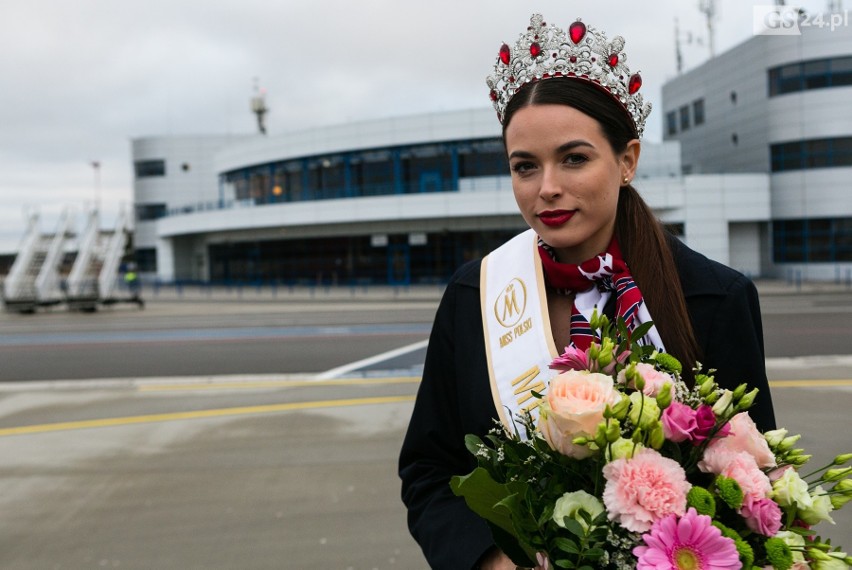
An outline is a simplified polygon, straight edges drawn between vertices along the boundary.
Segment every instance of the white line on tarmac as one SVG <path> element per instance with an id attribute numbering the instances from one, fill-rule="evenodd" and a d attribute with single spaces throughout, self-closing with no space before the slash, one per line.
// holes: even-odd
<path id="1" fill-rule="evenodd" d="M 428 345 L 428 340 L 424 340 L 419 342 L 383 353 L 326 371 L 315 376 L 315 380 L 325 380 L 339 377 L 354 370 L 368 366 L 422 349 Z"/>

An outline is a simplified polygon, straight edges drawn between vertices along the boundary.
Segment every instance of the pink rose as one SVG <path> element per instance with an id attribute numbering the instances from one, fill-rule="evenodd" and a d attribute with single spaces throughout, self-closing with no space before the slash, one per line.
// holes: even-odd
<path id="1" fill-rule="evenodd" d="M 698 445 L 713 435 L 714 438 L 725 437 L 731 429 L 727 423 L 713 433 L 716 426 L 717 418 L 711 406 L 703 404 L 697 408 L 695 417 L 697 426 L 691 437 L 694 445 Z"/>
<path id="2" fill-rule="evenodd" d="M 752 456 L 746 452 L 734 452 L 720 446 L 710 446 L 705 452 L 703 458 L 697 465 L 701 471 L 727 477 L 735 480 L 742 489 L 744 497 L 744 503 L 750 501 L 754 502 L 769 496 L 772 486 L 768 476 L 760 469 Z"/>
<path id="3" fill-rule="evenodd" d="M 689 406 L 673 400 L 670 405 L 664 410 L 661 418 L 664 435 L 666 439 L 675 442 L 681 442 L 692 438 L 692 435 L 697 428 L 697 423 L 695 418 L 696 412 Z"/>
<path id="4" fill-rule="evenodd" d="M 632 459 L 619 459 L 611 462 L 604 466 L 603 473 L 606 480 L 603 496 L 609 519 L 617 521 L 629 531 L 643 533 L 649 531 L 655 522 L 673 514 L 680 516 L 686 512 L 686 495 L 691 487 L 687 480 L 683 468 L 675 461 L 663 456 L 653 449 L 643 449 L 634 455 Z"/>
<path id="5" fill-rule="evenodd" d="M 742 412 L 729 419 L 730 433 L 725 439 L 714 440 L 708 447 L 720 447 L 730 452 L 736 453 L 741 451 L 749 453 L 755 460 L 758 467 L 763 468 L 775 467 L 777 465 L 775 456 L 765 439 L 759 431 L 753 421 L 746 412 Z"/>
<path id="6" fill-rule="evenodd" d="M 674 379 L 668 374 L 657 370 L 653 365 L 646 363 L 639 363 L 635 365 L 636 372 L 641 376 L 644 381 L 643 393 L 650 397 L 656 397 L 662 389 L 665 383 L 669 383 L 671 393 L 674 397 Z M 619 373 L 618 380 L 621 384 L 625 382 L 624 372 Z M 630 387 L 635 388 L 632 384 Z"/>
<path id="7" fill-rule="evenodd" d="M 603 422 L 603 414 L 607 405 L 613 405 L 620 401 L 620 393 L 615 389 L 612 377 L 603 374 L 580 371 L 567 371 L 555 377 L 551 382 L 540 407 L 541 417 L 539 423 L 539 428 L 543 436 L 553 449 L 565 455 L 581 459 L 589 456 L 592 452 L 588 447 L 575 445 L 573 439 L 579 436 L 593 436 L 599 423 Z"/>
<path id="8" fill-rule="evenodd" d="M 741 508 L 740 513 L 745 519 L 746 524 L 752 531 L 768 537 L 771 537 L 778 533 L 782 525 L 782 514 L 780 506 L 772 500 L 767 498 L 763 498 L 756 501 L 745 502 Z"/>

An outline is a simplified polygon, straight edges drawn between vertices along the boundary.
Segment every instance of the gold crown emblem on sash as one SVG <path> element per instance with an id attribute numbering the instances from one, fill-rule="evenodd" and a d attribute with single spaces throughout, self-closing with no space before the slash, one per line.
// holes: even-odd
<path id="1" fill-rule="evenodd" d="M 514 277 L 498 296 L 494 306 L 494 310 L 497 321 L 506 328 L 510 328 L 516 325 L 521 319 L 526 309 L 527 297 L 526 286 L 522 280 Z"/>

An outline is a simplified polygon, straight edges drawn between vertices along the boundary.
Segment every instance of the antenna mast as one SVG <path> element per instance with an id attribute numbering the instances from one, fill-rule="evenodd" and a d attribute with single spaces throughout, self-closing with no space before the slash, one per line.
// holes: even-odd
<path id="1" fill-rule="evenodd" d="M 259 79 L 254 77 L 254 90 L 255 94 L 251 101 L 251 110 L 256 115 L 259 132 L 265 136 L 267 133 L 265 123 L 265 117 L 269 110 L 265 102 L 265 98 L 266 90 L 259 87 Z"/>
<path id="2" fill-rule="evenodd" d="M 677 73 L 679 76 L 682 72 L 683 64 L 683 57 L 681 47 L 681 42 L 679 28 L 679 23 L 677 18 L 675 18 L 674 23 L 675 44 L 676 52 L 676 67 Z"/>
<path id="3" fill-rule="evenodd" d="M 716 7 L 716 0 L 699 0 L 699 9 L 705 16 L 707 25 L 708 37 L 708 42 L 711 58 L 715 57 L 714 25 L 714 20 L 717 14 Z"/>

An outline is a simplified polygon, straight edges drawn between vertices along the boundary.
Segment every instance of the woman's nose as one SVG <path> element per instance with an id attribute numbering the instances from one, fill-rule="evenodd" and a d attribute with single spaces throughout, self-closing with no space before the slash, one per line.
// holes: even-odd
<path id="1" fill-rule="evenodd" d="M 541 185 L 539 193 L 542 198 L 549 201 L 559 197 L 563 191 L 560 178 L 556 169 L 544 167 L 542 175 Z"/>

